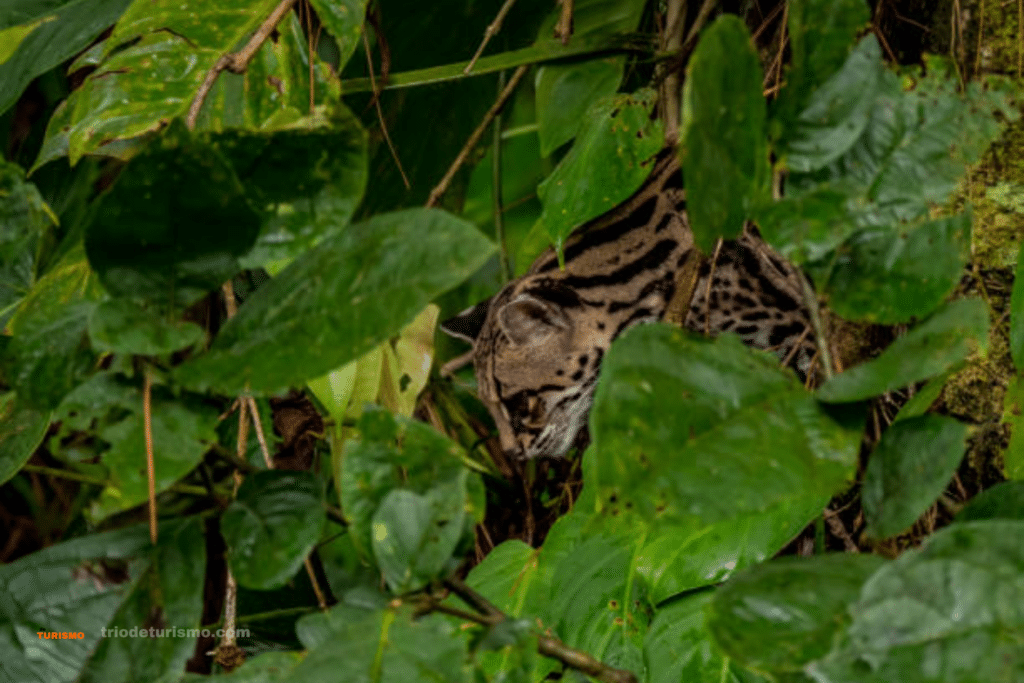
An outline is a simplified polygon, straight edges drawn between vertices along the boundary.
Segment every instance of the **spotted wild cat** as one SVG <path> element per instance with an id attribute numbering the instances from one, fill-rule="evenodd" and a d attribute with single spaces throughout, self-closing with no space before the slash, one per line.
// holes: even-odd
<path id="1" fill-rule="evenodd" d="M 814 373 L 816 349 L 797 271 L 777 255 L 750 227 L 736 240 L 723 242 L 714 257 L 697 257 L 686 216 L 681 173 L 674 153 L 659 156 L 648 181 L 627 201 L 576 230 L 564 245 L 565 270 L 560 270 L 554 250 L 544 252 L 523 276 L 510 282 L 493 297 L 442 324 L 443 331 L 471 342 L 479 395 L 496 422 L 503 451 L 516 458 L 558 457 L 585 440 L 587 419 L 603 357 L 613 340 L 635 324 L 672 318 L 671 311 L 685 298 L 676 317 L 689 329 L 706 333 L 733 332 L 752 347 L 770 350 L 805 378 Z M 682 272 L 688 267 L 694 268 L 689 291 L 681 291 Z"/>

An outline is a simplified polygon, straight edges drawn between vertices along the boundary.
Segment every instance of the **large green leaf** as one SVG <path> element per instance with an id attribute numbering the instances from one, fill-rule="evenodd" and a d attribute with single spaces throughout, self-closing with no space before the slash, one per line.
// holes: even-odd
<path id="1" fill-rule="evenodd" d="M 841 190 L 859 203 L 854 213 L 858 225 L 886 227 L 925 216 L 933 204 L 945 202 L 964 172 L 965 163 L 974 163 L 1001 129 L 999 121 L 1014 121 L 1020 114 L 1008 105 L 1008 97 L 1002 92 L 985 90 L 977 83 L 968 86 L 966 93 L 957 93 L 955 82 L 945 77 L 942 63 L 931 62 L 927 76 L 920 79 L 913 90 L 907 91 L 896 74 L 883 69 L 878 72 L 875 97 L 870 105 L 868 123 L 849 149 L 823 167 L 809 173 L 790 173 L 786 188 L 790 196 L 818 191 L 824 183 Z M 857 52 L 850 55 L 849 62 L 862 60 L 862 75 L 878 67 L 870 64 L 863 54 L 875 40 L 868 35 Z M 833 135 L 821 140 L 821 153 L 828 153 Z M 827 95 L 824 88 L 814 97 L 820 99 Z M 841 121 L 835 121 L 839 131 L 843 130 Z M 818 104 L 828 112 L 827 102 Z"/>
<path id="2" fill-rule="evenodd" d="M 472 680 L 469 655 L 465 641 L 458 637 L 455 621 L 437 618 L 415 618 L 411 605 L 378 610 L 357 609 L 341 603 L 325 613 L 307 615 L 298 622 L 296 629 L 310 653 L 282 680 L 291 683 L 319 683 L 326 680 L 353 681 L 379 681 L 383 683 L 464 683 Z"/>
<path id="3" fill-rule="evenodd" d="M 188 135 L 177 125 L 125 168 L 115 185 L 104 197 L 92 223 L 87 227 L 85 246 L 90 262 L 106 288 L 115 295 L 143 299 L 171 308 L 188 305 L 239 271 L 237 257 L 248 250 L 256 239 L 261 219 L 248 202 L 243 187 L 228 161 L 212 146 Z"/>
<path id="4" fill-rule="evenodd" d="M 830 78 L 812 95 L 794 123 L 784 153 L 787 166 L 796 172 L 808 172 L 822 167 L 836 160 L 850 149 L 867 128 L 876 104 L 879 81 L 884 70 L 881 61 L 881 49 L 873 35 L 868 35 L 849 56 L 842 68 Z"/>
<path id="5" fill-rule="evenodd" d="M 322 485 L 311 472 L 259 471 L 248 476 L 222 518 L 221 527 L 229 551 L 228 562 L 233 575 L 241 585 L 258 590 L 268 590 L 282 586 L 293 577 L 320 538 L 325 521 Z"/>
<path id="6" fill-rule="evenodd" d="M 959 299 L 946 305 L 904 336 L 899 338 L 879 356 L 833 377 L 818 390 L 817 397 L 823 401 L 836 403 L 862 401 L 885 392 L 900 388 L 942 373 L 965 359 L 972 350 L 986 350 L 989 320 L 987 310 L 983 302 L 977 299 Z"/>
<path id="7" fill-rule="evenodd" d="M 160 680 L 163 676 L 172 679 L 178 676 L 194 653 L 203 609 L 203 593 L 206 570 L 206 545 L 202 520 L 196 516 L 161 525 L 158 546 L 150 552 L 149 567 L 113 617 L 105 626 L 109 629 L 92 654 L 82 673 L 72 680 L 93 683 L 105 683 L 115 680 Z"/>
<path id="8" fill-rule="evenodd" d="M 538 70 L 535 83 L 536 93 L 536 115 L 541 155 L 546 157 L 559 147 L 573 138 L 582 127 L 585 113 L 596 101 L 615 92 L 622 78 L 625 62 L 621 55 L 587 60 L 575 63 L 542 65 Z M 635 31 L 646 3 L 642 0 L 581 0 L 573 5 L 573 41 L 587 41 Z M 562 11 L 561 6 L 554 6 L 540 29 L 537 44 L 552 42 L 552 30 Z"/>
<path id="9" fill-rule="evenodd" d="M 851 621 L 846 607 L 858 598 L 864 582 L 884 564 L 883 558 L 870 555 L 833 554 L 809 558 L 786 557 L 749 569 L 737 575 L 715 593 L 708 625 L 718 644 L 730 655 L 746 666 L 772 672 L 797 670 L 805 664 L 828 654 L 839 631 Z"/>
<path id="10" fill-rule="evenodd" d="M 637 572 L 649 582 L 652 602 L 659 603 L 680 593 L 721 582 L 740 569 L 769 559 L 783 548 L 822 511 L 829 499 L 829 494 L 817 494 L 802 500 L 786 501 L 766 511 L 711 523 L 689 520 L 654 525 L 648 530 L 645 542 L 634 559 Z"/>
<path id="11" fill-rule="evenodd" d="M 127 299 L 111 299 L 100 304 L 92 311 L 89 321 L 89 336 L 95 350 L 119 353 L 147 355 L 167 354 L 194 344 L 205 338 L 202 328 L 194 323 L 183 321 L 168 321 L 151 309 L 147 309 Z"/>
<path id="12" fill-rule="evenodd" d="M 132 147 L 124 142 L 158 130 L 172 119 L 185 115 L 206 75 L 221 56 L 237 48 L 277 4 L 272 0 L 234 0 L 214 6 L 191 1 L 184 4 L 170 0 L 135 1 L 117 24 L 114 33 L 87 57 L 98 67 L 58 109 L 50 122 L 35 168 L 66 153 L 74 165 L 83 154 L 96 153 L 130 156 Z M 309 71 L 306 41 L 297 19 L 291 14 L 278 27 L 278 40 L 266 41 L 242 76 L 222 73 L 208 95 L 197 124 L 200 129 L 220 130 L 224 126 L 265 127 L 293 121 L 309 108 Z M 336 78 L 317 61 L 312 72 L 317 103 L 335 99 L 339 93 Z"/>
<path id="13" fill-rule="evenodd" d="M 19 97 L 33 79 L 55 67 L 87 47 L 92 40 L 116 21 L 129 5 L 131 0 L 75 0 L 71 2 L 17 2 L 12 8 L 0 10 L 0 82 L 0 114 L 7 110 Z"/>
<path id="14" fill-rule="evenodd" d="M 20 302 L 28 293 L 35 281 L 39 253 L 58 219 L 43 200 L 34 184 L 26 182 L 24 170 L 14 164 L 0 162 L 0 330 L 4 327 Z"/>
<path id="15" fill-rule="evenodd" d="M 765 511 L 779 504 L 833 494 L 850 474 L 860 444 L 860 417 L 845 425 L 823 409 L 789 371 L 779 368 L 775 358 L 748 348 L 730 334 L 711 341 L 665 325 L 643 325 L 626 332 L 612 347 L 604 362 L 591 416 L 592 446 L 585 456 L 588 489 L 594 487 L 605 511 L 613 512 L 632 508 L 647 519 L 695 519 L 710 523 Z"/>
<path id="16" fill-rule="evenodd" d="M 43 440 L 50 423 L 50 412 L 30 409 L 19 405 L 14 392 L 0 394 L 0 485 L 12 478 L 28 460 Z"/>
<path id="17" fill-rule="evenodd" d="M 196 637 L 184 629 L 198 629 L 201 616 L 205 546 L 198 518 L 161 523 L 159 544 L 153 549 L 145 526 L 136 526 L 104 533 L 97 533 L 54 545 L 0 567 L 0 678 L 21 683 L 70 683 L 74 681 L 148 680 L 179 676 L 195 647 Z M 83 638 L 41 639 L 36 633 L 83 633 Z M 160 638 L 144 637 L 153 626 Z"/>
<path id="18" fill-rule="evenodd" d="M 407 544 L 377 548 L 377 543 L 383 540 L 376 531 L 377 517 L 390 493 L 402 489 L 417 496 L 393 499 L 387 506 L 385 525 L 394 533 L 402 520 L 396 516 L 401 510 L 408 511 L 410 525 L 415 518 L 450 519 L 441 547 L 436 547 L 435 558 L 445 552 L 445 561 L 455 546 L 448 534 L 454 532 L 456 542 L 462 537 L 466 520 L 479 518 L 483 512 L 482 492 L 478 476 L 469 472 L 462 463 L 460 447 L 426 425 L 379 410 L 367 410 L 359 422 L 359 438 L 346 441 L 343 454 L 335 454 L 335 474 L 346 518 L 350 521 L 353 542 L 364 557 L 388 555 L 389 579 L 400 579 L 406 568 L 415 569 L 408 580 L 419 579 L 438 570 L 437 559 L 419 568 L 417 558 L 407 553 Z M 411 527 L 401 530 L 407 540 L 415 535 Z M 417 532 L 421 542 L 426 531 Z M 402 539 L 392 538 L 387 542 L 393 544 Z"/>
<path id="19" fill-rule="evenodd" d="M 790 60 L 785 85 L 773 106 L 773 117 L 783 129 L 775 134 L 789 135 L 793 131 L 791 124 L 813 93 L 837 70 L 842 66 L 850 51 L 850 47 L 856 34 L 869 20 L 869 10 L 865 0 L 793 0 L 787 5 Z"/>
<path id="20" fill-rule="evenodd" d="M 714 592 L 703 591 L 682 596 L 658 609 L 644 641 L 645 660 L 648 666 L 650 683 L 705 683 L 768 683 L 768 678 L 743 670 L 716 646 L 707 625 L 707 614 Z"/>
<path id="21" fill-rule="evenodd" d="M 179 367 L 177 374 L 182 383 L 239 393 L 249 384 L 255 392 L 270 392 L 320 376 L 363 354 L 402 328 L 436 296 L 457 284 L 478 268 L 494 248 L 473 226 L 440 210 L 413 209 L 381 215 L 353 226 L 340 235 L 323 240 L 256 292 L 224 327 L 208 353 Z"/>
<path id="22" fill-rule="evenodd" d="M 970 214 L 964 213 L 953 217 L 936 219 L 904 230 L 880 229 L 866 230 L 856 235 L 840 248 L 826 288 L 830 309 L 845 319 L 867 321 L 882 324 L 897 324 L 926 316 L 941 305 L 957 285 L 970 254 Z"/>
<path id="23" fill-rule="evenodd" d="M 151 427 L 156 491 L 161 492 L 195 467 L 216 439 L 217 410 L 194 400 L 173 400 L 156 397 L 151 400 Z M 148 499 L 147 457 L 144 419 L 142 409 L 142 392 L 135 391 L 135 411 L 122 420 L 98 430 L 98 437 L 110 444 L 110 448 L 102 455 L 102 461 L 109 471 L 110 483 L 93 504 L 91 512 L 97 519 L 138 505 Z"/>
<path id="24" fill-rule="evenodd" d="M 889 683 L 896 680 L 906 683 L 965 683 L 1021 680 L 1024 676 L 1024 609 L 1024 521 L 994 520 L 958 523 L 938 532 L 928 539 L 920 550 L 912 550 L 878 570 L 865 584 L 858 599 L 849 606 L 852 622 L 828 656 L 807 666 L 807 673 L 820 683 Z"/>
<path id="25" fill-rule="evenodd" d="M 536 558 L 538 551 L 518 540 L 507 540 L 490 551 L 483 560 L 470 571 L 466 581 L 477 593 L 485 597 L 510 619 L 498 629 L 490 629 L 486 635 L 488 648 L 480 648 L 476 653 L 477 664 L 493 681 L 505 675 L 507 680 L 535 681 L 541 675 L 537 669 L 547 663 L 538 656 L 536 639 L 528 637 L 533 629 L 527 610 L 536 610 L 539 605 L 534 594 L 538 572 Z M 461 602 L 452 597 L 452 602 Z"/>
<path id="26" fill-rule="evenodd" d="M 964 522 L 988 519 L 1001 519 L 1024 520 L 1024 481 L 1009 481 L 1000 483 L 982 492 L 972 499 L 964 509 L 956 517 L 957 522 Z"/>
<path id="27" fill-rule="evenodd" d="M 375 558 L 391 591 L 402 593 L 420 588 L 443 575 L 443 571 L 452 560 L 455 549 L 465 530 L 465 511 L 462 499 L 431 493 L 422 495 L 407 489 L 396 488 L 388 492 L 380 503 L 372 519 L 372 545 Z"/>
<path id="28" fill-rule="evenodd" d="M 338 104 L 330 121 L 303 120 L 288 129 L 256 132 L 228 131 L 210 137 L 216 148 L 223 154 L 235 171 L 251 204 L 263 211 L 264 218 L 256 244 L 240 260 L 242 266 L 249 268 L 265 267 L 279 269 L 326 237 L 340 233 L 349 223 L 363 194 L 367 179 L 367 148 L 366 135 L 357 119 L 344 106 Z"/>
<path id="29" fill-rule="evenodd" d="M 29 313 L 19 318 L 19 332 L 5 349 L 6 375 L 26 407 L 37 408 L 51 408 L 56 406 L 64 396 L 90 373 L 95 356 L 86 343 L 86 328 L 94 303 L 86 301 L 69 303 L 65 308 L 36 315 Z"/>
<path id="30" fill-rule="evenodd" d="M 783 256 L 795 264 L 817 261 L 827 256 L 856 231 L 856 227 L 846 207 L 847 195 L 826 186 L 815 192 L 795 197 L 786 197 L 758 208 L 757 223 L 763 237 Z"/>
<path id="31" fill-rule="evenodd" d="M 719 237 L 732 238 L 740 233 L 754 206 L 764 201 L 768 195 L 768 154 L 765 133 L 766 106 L 762 91 L 762 69 L 745 26 L 737 16 L 727 14 L 720 17 L 704 31 L 689 64 L 684 95 L 684 147 L 681 153 L 687 188 L 688 212 L 696 244 L 706 251 L 710 251 Z"/>
<path id="32" fill-rule="evenodd" d="M 867 523 L 866 533 L 875 538 L 885 538 L 898 534 L 911 526 L 942 492 L 953 476 L 963 457 L 968 433 L 966 425 L 952 418 L 935 415 L 924 415 L 895 422 L 882 436 L 868 463 L 864 476 L 861 493 L 864 512 Z"/>
<path id="33" fill-rule="evenodd" d="M 629 197 L 640 186 L 650 173 L 655 155 L 663 143 L 660 123 L 652 122 L 650 115 L 654 91 L 642 91 L 632 96 L 620 95 L 602 99 L 589 110 L 573 147 L 548 178 L 539 185 L 537 190 L 543 205 L 541 220 L 550 238 L 560 252 L 565 240 L 576 227 L 606 212 Z"/>

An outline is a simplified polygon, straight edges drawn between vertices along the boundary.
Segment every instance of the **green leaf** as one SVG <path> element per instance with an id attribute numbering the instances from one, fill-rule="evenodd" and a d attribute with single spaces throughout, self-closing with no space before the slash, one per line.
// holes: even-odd
<path id="1" fill-rule="evenodd" d="M 158 546 L 153 549 L 145 525 L 89 535 L 53 545 L 0 567 L 0 650 L 4 656 L 1 670 L 6 680 L 28 683 L 123 680 L 126 671 L 136 672 L 144 680 L 158 680 L 162 675 L 178 676 L 195 648 L 196 636 L 160 632 L 161 638 L 139 637 L 150 626 L 197 630 L 201 615 L 205 546 L 198 518 L 174 520 L 160 524 Z M 40 639 L 36 632 L 83 633 L 82 639 Z M 102 631 L 111 628 L 126 629 L 123 635 Z"/>
<path id="2" fill-rule="evenodd" d="M 696 244 L 705 251 L 711 251 L 718 237 L 733 238 L 739 235 L 754 206 L 767 199 L 769 174 L 767 144 L 765 138 L 766 105 L 762 92 L 762 69 L 745 26 L 739 17 L 727 14 L 718 18 L 703 32 L 689 64 L 684 95 L 684 148 L 682 160 L 687 187 L 687 209 Z"/>
<path id="3" fill-rule="evenodd" d="M 838 257 L 826 287 L 830 308 L 842 318 L 890 325 L 907 322 L 931 313 L 948 297 L 959 282 L 964 266 L 970 255 L 970 214 L 937 219 L 900 231 L 889 229 L 866 230 L 856 235 L 838 250 Z"/>
<path id="4" fill-rule="evenodd" d="M 1004 412 L 1002 422 L 1010 425 L 1011 432 L 1009 444 L 1003 454 L 1003 470 L 1007 478 L 1017 480 L 1024 479 L 1024 384 L 1021 374 L 1010 378 L 1003 400 L 1003 408 Z"/>
<path id="5" fill-rule="evenodd" d="M 807 672 L 815 681 L 873 683 L 942 681 L 946 683 L 972 683 L 978 681 L 1015 681 L 1024 677 L 1024 650 L 1019 646 L 1024 638 L 1024 571 L 1024 522 L 998 520 L 958 523 L 934 533 L 920 550 L 911 550 L 879 570 L 865 583 L 858 600 L 849 607 L 853 621 L 828 657 L 808 665 Z"/>
<path id="6" fill-rule="evenodd" d="M 944 490 L 963 458 L 968 432 L 966 425 L 954 419 L 936 415 L 925 415 L 896 422 L 884 432 L 868 463 L 864 476 L 861 493 L 865 517 L 867 521 L 866 533 L 874 538 L 883 539 L 896 535 L 910 527 Z"/>
<path id="7" fill-rule="evenodd" d="M 541 155 L 547 157 L 564 144 L 576 137 L 581 128 L 586 125 L 588 109 L 601 100 L 614 94 L 617 90 L 622 77 L 625 61 L 623 57 L 616 56 L 584 61 L 578 64 L 564 65 L 555 64 L 538 67 L 536 83 L 536 112 Z"/>
<path id="8" fill-rule="evenodd" d="M 169 321 L 152 311 L 126 299 L 113 299 L 102 303 L 94 308 L 89 319 L 89 335 L 95 350 L 118 353 L 148 355 L 160 355 L 169 353 L 197 343 L 204 338 L 204 331 L 194 323 L 182 321 Z"/>
<path id="9" fill-rule="evenodd" d="M 160 526 L 158 546 L 150 555 L 150 566 L 110 621 L 103 625 L 109 629 L 107 637 L 101 640 L 81 674 L 75 680 L 91 683 L 99 683 L 121 679 L 128 670 L 136 680 L 159 680 L 163 677 L 178 677 L 196 650 L 197 635 L 203 611 L 203 593 L 206 563 L 206 545 L 202 520 L 196 516 Z M 154 629 L 151 637 L 143 637 L 151 625 Z M 102 559 L 96 563 L 102 567 Z"/>
<path id="10" fill-rule="evenodd" d="M 714 592 L 702 591 L 681 596 L 658 609 L 645 639 L 644 648 L 645 657 L 648 667 L 650 683 L 708 682 L 723 683 L 768 683 L 768 678 L 742 669 L 716 646 L 706 624 L 706 616 Z"/>
<path id="11" fill-rule="evenodd" d="M 35 281 L 38 256 L 58 220 L 41 196 L 35 185 L 26 181 L 24 170 L 14 164 L 0 162 L 0 330 L 4 327 L 21 301 L 28 293 Z"/>
<path id="12" fill-rule="evenodd" d="M 48 429 L 51 416 L 51 412 L 34 410 L 20 406 L 13 391 L 0 395 L 0 484 L 7 482 L 20 470 L 43 441 Z"/>
<path id="13" fill-rule="evenodd" d="M 449 514 L 448 504 L 456 506 L 474 518 L 482 513 L 482 503 L 477 495 L 480 484 L 478 475 L 470 473 L 462 463 L 463 451 L 459 446 L 425 424 L 396 416 L 381 410 L 367 410 L 358 423 L 359 438 L 346 441 L 343 453 L 335 458 L 335 475 L 340 491 L 341 505 L 349 522 L 354 544 L 366 558 L 370 555 L 373 542 L 373 520 L 387 495 L 393 490 L 405 489 L 417 494 L 429 505 L 440 506 L 437 514 Z M 394 506 L 414 505 L 400 499 Z"/>
<path id="14" fill-rule="evenodd" d="M 1010 304 L 1010 327 L 1009 340 L 1010 352 L 1015 366 L 1019 372 L 1024 372 L 1024 243 L 1022 243 L 1018 256 L 1016 272 L 1022 275 L 1019 277 L 1015 277 L 1012 292 Z"/>
<path id="15" fill-rule="evenodd" d="M 591 415 L 593 443 L 585 456 L 588 489 L 593 486 L 607 514 L 631 508 L 646 519 L 694 519 L 711 523 L 769 510 L 778 504 L 833 494 L 848 477 L 857 457 L 862 417 L 828 413 L 774 357 L 747 348 L 732 334 L 709 340 L 666 325 L 642 325 L 628 331 L 613 344 L 604 361 Z"/>
<path id="16" fill-rule="evenodd" d="M 737 517 L 710 524 L 695 519 L 655 525 L 648 531 L 646 541 L 635 557 L 635 565 L 639 574 L 649 582 L 652 602 L 659 603 L 683 592 L 722 582 L 736 571 L 769 559 L 781 550 L 815 518 L 828 503 L 829 494 L 821 494 L 782 503 L 764 512 Z"/>
<path id="17" fill-rule="evenodd" d="M 804 109 L 807 101 L 830 76 L 844 64 L 856 35 L 871 18 L 867 4 L 862 0 L 794 0 L 788 4 L 788 28 L 790 59 L 785 85 L 773 106 L 773 117 L 782 128 L 781 135 L 786 136 L 792 133 L 792 123 L 798 113 Z"/>
<path id="18" fill-rule="evenodd" d="M 338 48 L 339 57 L 338 64 L 338 71 L 342 70 L 360 43 L 367 4 L 369 0 L 310 0 L 316 15 L 334 38 Z"/>
<path id="19" fill-rule="evenodd" d="M 587 110 L 598 100 L 615 93 L 623 76 L 625 57 L 613 56 L 562 64 L 547 64 L 538 68 L 535 83 L 536 97 L 535 104 L 541 155 L 545 158 L 559 147 L 574 138 L 581 128 Z M 578 0 L 573 7 L 573 33 L 571 42 L 597 40 L 615 35 L 636 31 L 646 2 L 640 0 Z M 536 45 L 543 45 L 553 43 L 553 29 L 562 11 L 560 6 L 554 6 L 539 31 Z"/>
<path id="20" fill-rule="evenodd" d="M 924 386 L 917 390 L 914 394 L 900 409 L 893 421 L 894 423 L 902 420 L 925 415 L 941 394 L 946 384 L 954 372 L 950 370 L 929 380 Z"/>
<path id="21" fill-rule="evenodd" d="M 619 95 L 601 100 L 590 109 L 574 146 L 552 173 L 537 188 L 543 207 L 541 221 L 559 253 L 565 240 L 576 227 L 606 212 L 626 199 L 641 186 L 650 173 L 654 156 L 663 144 L 660 124 L 652 123 L 649 115 L 653 102 L 654 91 L 641 91 L 634 95 Z"/>
<path id="22" fill-rule="evenodd" d="M 240 260 L 241 266 L 251 269 L 267 266 L 282 267 L 326 238 L 338 234 L 347 227 L 363 194 L 367 179 L 367 136 L 358 121 L 343 105 L 338 105 L 332 121 L 324 121 L 315 127 L 256 132 L 230 131 L 210 136 L 211 141 L 234 169 L 251 204 L 260 210 L 264 217 L 256 243 Z"/>
<path id="23" fill-rule="evenodd" d="M 151 430 L 153 446 L 156 492 L 161 492 L 194 468 L 216 438 L 217 410 L 193 400 L 154 398 L 151 403 Z M 142 409 L 142 393 L 135 390 L 135 411 L 123 420 L 97 430 L 98 437 L 110 444 L 110 449 L 103 454 L 102 461 L 110 473 L 110 484 L 93 504 L 91 511 L 93 516 L 99 519 L 140 504 L 148 498 L 146 442 Z"/>
<path id="24" fill-rule="evenodd" d="M 22 9 L 0 19 L 0 66 L 0 115 L 13 105 L 32 80 L 59 65 L 85 48 L 103 31 L 115 22 L 130 4 L 130 0 L 76 0 L 63 3 L 48 2 L 22 3 Z"/>
<path id="25" fill-rule="evenodd" d="M 214 147 L 193 138 L 177 125 L 126 166 L 113 188 L 105 194 L 85 235 L 85 252 L 105 287 L 114 295 L 146 300 L 173 308 L 190 304 L 241 270 L 236 258 L 251 247 L 259 229 L 260 217 L 249 205 L 242 185 L 225 158 Z"/>
<path id="26" fill-rule="evenodd" d="M 228 561 L 232 573 L 240 585 L 257 590 L 268 590 L 282 586 L 294 576 L 319 540 L 326 519 L 321 484 L 313 474 L 307 472 L 259 471 L 247 476 L 235 499 L 224 513 L 221 522 L 222 533 L 229 550 Z"/>
<path id="27" fill-rule="evenodd" d="M 857 228 L 845 206 L 847 199 L 846 194 L 825 186 L 814 192 L 794 197 L 787 197 L 758 208 L 757 223 L 763 237 L 784 257 L 795 264 L 818 261 L 827 256 L 848 238 Z"/>
<path id="28" fill-rule="evenodd" d="M 425 683 L 461 683 L 473 680 L 465 641 L 458 636 L 453 620 L 437 618 L 415 618 L 411 607 L 381 610 L 360 610 L 341 603 L 325 613 L 307 615 L 298 622 L 297 631 L 306 633 L 305 645 L 313 645 L 307 655 L 286 680 L 290 683 L 318 683 L 326 680 Z"/>
<path id="29" fill-rule="evenodd" d="M 541 555 L 541 561 L 547 564 L 545 571 L 550 577 L 550 593 L 544 605 L 543 622 L 569 646 L 584 650 L 597 658 L 618 668 L 639 672 L 643 666 L 643 643 L 650 621 L 653 606 L 646 583 L 638 573 L 633 560 L 633 555 L 642 538 L 635 527 L 631 531 L 594 529 L 578 536 L 561 539 L 563 547 L 558 549 L 559 536 L 549 536 Z M 554 550 L 553 557 L 545 554 Z"/>
<path id="30" fill-rule="evenodd" d="M 62 309 L 38 313 L 31 312 L 19 317 L 19 330 L 5 351 L 9 368 L 7 375 L 9 380 L 26 406 L 40 408 L 54 408 L 66 394 L 88 375 L 92 367 L 94 356 L 85 342 L 86 325 L 93 306 L 92 302 L 72 302 Z"/>
<path id="31" fill-rule="evenodd" d="M 64 396 L 88 376 L 92 368 L 95 355 L 88 347 L 85 334 L 89 316 L 99 295 L 90 271 L 84 261 L 72 258 L 49 273 L 37 283 L 10 323 L 15 335 L 1 354 L 6 377 L 25 407 L 39 409 L 55 408 Z"/>
<path id="32" fill-rule="evenodd" d="M 964 509 L 956 517 L 956 523 L 993 519 L 1024 520 L 1024 481 L 1011 481 L 1000 483 L 982 492 L 972 499 Z"/>
<path id="33" fill-rule="evenodd" d="M 870 35 L 862 40 L 849 56 L 842 68 L 813 93 L 795 122 L 787 144 L 783 152 L 787 166 L 795 172 L 807 172 L 824 167 L 846 153 L 863 134 L 871 119 L 883 68 L 881 61 L 881 50 L 874 36 Z"/>
<path id="34" fill-rule="evenodd" d="M 391 590 L 397 593 L 402 593 L 420 588 L 440 576 L 451 559 L 465 527 L 462 501 L 438 495 L 421 495 L 406 489 L 395 489 L 388 492 L 378 507 L 372 519 L 372 544 L 374 555 Z"/>
<path id="35" fill-rule="evenodd" d="M 926 320 L 898 339 L 879 356 L 835 376 L 821 387 L 816 394 L 820 400 L 835 403 L 862 401 L 885 392 L 900 388 L 942 373 L 961 362 L 973 351 L 977 350 L 983 353 L 987 347 L 988 313 L 984 303 L 976 299 L 958 299 L 944 306 Z"/>
<path id="36" fill-rule="evenodd" d="M 944 204 L 964 173 L 966 164 L 975 162 L 1001 129 L 994 115 L 999 112 L 1001 121 L 1014 120 L 1016 113 L 1008 110 L 1006 94 L 986 90 L 978 83 L 969 85 L 965 94 L 957 92 L 957 82 L 942 75 L 942 69 L 936 68 L 919 81 L 915 89 L 906 91 L 899 76 L 884 69 L 879 71 L 876 96 L 870 108 L 870 118 L 864 131 L 847 151 L 826 166 L 810 173 L 790 173 L 786 188 L 790 196 L 817 191 L 824 183 L 842 191 L 857 202 L 850 205 L 859 226 L 885 227 L 926 216 L 933 204 Z"/>
<path id="37" fill-rule="evenodd" d="M 716 592 L 712 601 L 708 627 L 718 644 L 726 653 L 746 666 L 764 671 L 793 671 L 829 653 L 836 635 L 851 622 L 846 607 L 858 598 L 865 581 L 886 563 L 881 557 L 871 555 L 832 554 L 812 557 L 783 557 L 739 573 Z"/>
<path id="38" fill-rule="evenodd" d="M 471 225 L 440 210 L 412 209 L 376 216 L 322 242 L 296 260 L 246 301 L 236 316 L 225 325 L 208 353 L 178 367 L 177 376 L 183 384 L 215 388 L 229 393 L 243 390 L 249 384 L 254 392 L 271 392 L 321 375 L 360 356 L 402 328 L 435 297 L 463 280 L 481 265 L 495 247 Z"/>

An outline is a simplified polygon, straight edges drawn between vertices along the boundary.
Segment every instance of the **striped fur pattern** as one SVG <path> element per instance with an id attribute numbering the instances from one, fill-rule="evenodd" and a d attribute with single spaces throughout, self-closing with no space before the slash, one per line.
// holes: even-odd
<path id="1" fill-rule="evenodd" d="M 662 319 L 677 286 L 677 275 L 694 247 L 686 216 L 680 169 L 673 154 L 656 161 L 649 181 L 630 199 L 574 232 L 564 247 L 565 270 L 559 269 L 555 253 L 550 249 L 539 257 L 525 275 L 507 284 L 497 295 L 441 325 L 444 331 L 472 342 L 479 397 L 495 419 L 503 451 L 515 458 L 558 457 L 586 441 L 586 423 L 603 357 L 614 339 L 634 325 Z M 684 326 L 703 333 L 733 332 L 753 347 L 772 350 L 806 379 L 814 361 L 815 347 L 797 273 L 749 228 L 738 240 L 723 243 L 715 258 L 703 258 Z"/>

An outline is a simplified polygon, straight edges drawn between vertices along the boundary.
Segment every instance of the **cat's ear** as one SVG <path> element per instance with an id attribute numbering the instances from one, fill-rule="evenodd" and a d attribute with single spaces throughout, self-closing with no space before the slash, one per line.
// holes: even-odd
<path id="1" fill-rule="evenodd" d="M 521 294 L 512 301 L 506 304 L 498 311 L 497 321 L 505 335 L 516 345 L 523 345 L 533 342 L 538 342 L 557 332 L 563 332 L 569 329 L 570 325 L 568 318 L 562 309 L 553 303 L 538 298 L 530 294 Z"/>
<path id="2" fill-rule="evenodd" d="M 492 297 L 477 304 L 442 322 L 439 326 L 442 332 L 474 344 L 484 324 L 489 310 Z"/>

